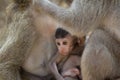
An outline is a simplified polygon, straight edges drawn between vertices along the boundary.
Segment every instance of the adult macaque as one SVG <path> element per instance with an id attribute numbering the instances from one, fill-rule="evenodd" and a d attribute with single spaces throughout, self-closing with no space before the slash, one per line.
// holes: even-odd
<path id="1" fill-rule="evenodd" d="M 55 33 L 55 41 L 58 49 L 57 53 L 52 59 L 50 62 L 50 66 L 51 70 L 55 76 L 57 80 L 70 80 L 65 78 L 68 77 L 73 77 L 73 79 L 72 80 L 76 79 L 77 78 L 81 78 L 79 77 L 80 75 L 80 70 L 79 71 L 76 67 L 77 65 L 79 68 L 80 69 L 80 65 L 79 66 L 81 56 L 83 52 L 84 46 L 84 40 L 85 42 L 84 38 L 79 38 L 75 36 L 73 36 L 67 31 L 61 28 L 57 28 L 56 32 Z M 62 77 L 61 75 L 62 73 Z"/>
<path id="2" fill-rule="evenodd" d="M 9 5 L 9 6 L 7 10 L 7 28 L 6 33 L 8 34 L 7 37 L 4 42 L 3 46 L 1 46 L 0 51 L 0 80 L 24 80 L 22 79 L 21 78 L 20 71 L 20 67 L 22 67 L 25 71 L 29 73 L 33 76 L 31 80 L 50 80 L 50 77 L 52 77 L 52 74 L 49 78 L 49 74 L 51 73 L 48 67 L 48 63 L 51 58 L 55 53 L 57 50 L 54 40 L 54 33 L 56 29 L 57 24 L 58 23 L 49 17 L 43 14 L 39 15 L 37 13 L 34 9 L 33 11 L 34 7 L 31 4 L 31 0 L 13 0 L 13 3 Z M 50 29 L 47 28 L 49 27 Z"/>
<path id="3" fill-rule="evenodd" d="M 31 0 L 13 0 L 12 4 L 9 5 L 7 11 L 7 27 L 6 32 L 4 36 L 8 38 L 5 38 L 4 40 L 4 44 L 2 41 L 2 45 L 0 51 L 0 80 L 23 80 L 23 78 L 27 79 L 28 80 L 50 80 L 52 76 L 50 71 L 48 67 L 48 63 L 57 50 L 54 40 L 54 33 L 56 29 L 57 23 L 56 21 L 45 15 L 43 13 L 39 15 L 35 9 L 34 6 L 31 5 Z M 27 72 L 23 73 L 25 72 L 20 72 L 21 70 L 21 66 L 23 70 Z M 24 76 L 22 77 L 21 78 L 21 73 Z M 50 29 L 47 28 L 49 27 Z"/>
<path id="4" fill-rule="evenodd" d="M 62 8 L 47 0 L 33 0 L 35 4 L 36 4 L 46 12 L 56 19 L 60 21 L 67 26 L 66 28 L 73 34 L 78 36 L 85 35 L 90 31 L 93 31 L 87 43 L 82 57 L 81 64 L 82 76 L 83 80 L 103 80 L 107 78 L 113 78 L 117 76 L 120 76 L 120 35 L 120 0 L 73 0 L 72 4 L 69 9 Z"/>

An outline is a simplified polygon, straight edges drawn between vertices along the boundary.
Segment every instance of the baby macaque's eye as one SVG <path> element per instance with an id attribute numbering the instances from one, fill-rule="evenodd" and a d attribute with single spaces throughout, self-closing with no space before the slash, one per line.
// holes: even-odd
<path id="1" fill-rule="evenodd" d="M 58 43 L 57 41 L 57 45 L 60 45 L 59 41 Z"/>
<path id="2" fill-rule="evenodd" d="M 67 45 L 67 42 L 63 42 L 63 45 Z"/>

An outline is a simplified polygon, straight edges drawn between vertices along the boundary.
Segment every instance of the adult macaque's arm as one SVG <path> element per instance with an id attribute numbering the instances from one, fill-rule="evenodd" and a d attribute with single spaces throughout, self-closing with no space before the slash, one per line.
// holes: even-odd
<path id="1" fill-rule="evenodd" d="M 7 31 L 8 35 L 5 42 L 1 48 L 0 49 L 0 62 L 5 62 L 5 61 L 9 62 L 7 61 L 12 62 L 9 60 L 14 60 L 16 61 L 14 62 L 19 61 L 21 62 L 13 63 L 14 64 L 18 64 L 23 62 L 20 60 L 23 60 L 28 50 L 28 48 L 29 50 L 34 41 L 35 37 L 34 38 L 35 32 L 34 34 L 33 30 L 28 21 L 29 21 L 29 18 L 25 16 L 27 15 L 26 13 L 22 13 L 18 14 L 19 13 L 13 13 L 16 14 L 11 17 L 13 17 L 11 21 L 12 22 L 8 24 L 7 27 L 8 27 Z"/>
<path id="2" fill-rule="evenodd" d="M 65 24 L 67 24 L 67 25 L 72 23 L 74 18 L 74 12 L 72 7 L 66 9 L 58 6 L 59 5 L 57 5 L 53 3 L 48 0 L 33 0 L 33 3 L 37 6 L 38 10 L 39 8 L 46 12 L 46 13 L 50 15 L 54 18 Z"/>

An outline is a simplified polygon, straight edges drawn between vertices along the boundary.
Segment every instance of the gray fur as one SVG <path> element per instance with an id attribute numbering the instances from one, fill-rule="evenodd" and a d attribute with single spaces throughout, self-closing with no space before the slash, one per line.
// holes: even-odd
<path id="1" fill-rule="evenodd" d="M 92 31 L 93 32 L 90 37 L 87 43 L 83 54 L 81 63 L 82 73 L 83 80 L 103 80 L 107 78 L 112 79 L 113 79 L 116 77 L 120 76 L 120 50 L 119 52 L 120 46 L 120 0 L 73 0 L 72 4 L 69 9 L 62 8 L 51 2 L 47 0 L 33 0 L 35 4 L 39 5 L 39 7 L 43 9 L 47 14 L 51 15 L 51 16 L 67 26 L 68 27 L 64 27 L 68 30 L 72 32 L 71 33 L 78 36 L 85 35 L 90 31 Z"/>

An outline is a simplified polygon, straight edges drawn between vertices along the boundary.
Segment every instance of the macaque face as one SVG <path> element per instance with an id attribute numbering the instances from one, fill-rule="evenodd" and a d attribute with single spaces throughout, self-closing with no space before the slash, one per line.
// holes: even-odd
<path id="1" fill-rule="evenodd" d="M 58 52 L 62 55 L 67 56 L 65 55 L 69 55 L 70 51 L 71 51 L 73 46 L 72 47 L 72 42 L 73 40 L 71 35 L 68 35 L 64 38 L 62 38 L 56 39 L 56 44 L 58 48 Z"/>

